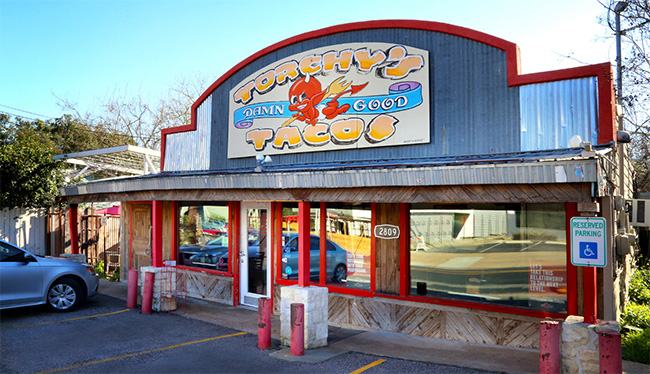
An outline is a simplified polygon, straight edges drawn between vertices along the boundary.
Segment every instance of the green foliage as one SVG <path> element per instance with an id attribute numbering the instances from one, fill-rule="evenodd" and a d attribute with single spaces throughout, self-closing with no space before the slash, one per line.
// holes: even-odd
<path id="1" fill-rule="evenodd" d="M 103 277 L 106 275 L 105 270 L 105 265 L 104 261 L 100 260 L 93 266 L 96 272 L 96 273 Z"/>
<path id="2" fill-rule="evenodd" d="M 650 328 L 650 305 L 646 304 L 647 305 L 638 304 L 633 302 L 629 302 L 626 306 L 625 310 L 621 318 L 622 325 L 627 325 L 636 327 L 646 329 Z"/>
<path id="3" fill-rule="evenodd" d="M 649 267 L 644 269 L 638 269 L 634 274 L 631 279 L 629 293 L 630 301 L 640 304 L 645 305 L 650 305 L 650 271 Z"/>
<path id="4" fill-rule="evenodd" d="M 120 278 L 120 267 L 117 267 L 113 274 L 109 279 L 110 282 L 119 282 Z"/>
<path id="5" fill-rule="evenodd" d="M 650 364 L 650 328 L 647 328 L 642 331 L 633 331 L 625 335 L 622 341 L 622 358 L 626 360 L 648 364 Z"/>
<path id="6" fill-rule="evenodd" d="M 623 359 L 647 364 L 650 363 L 650 269 L 647 264 L 642 268 L 638 268 L 632 276 L 629 291 L 630 299 L 621 318 L 621 323 L 623 326 L 628 325 L 643 329 L 642 331 L 633 331 L 626 333 L 622 336 L 622 351 Z"/>
<path id="7" fill-rule="evenodd" d="M 62 162 L 54 162 L 53 157 L 57 151 L 56 143 L 40 131 L 41 122 L 28 123 L 20 121 L 12 123 L 7 115 L 0 115 L 0 207 L 13 208 L 21 207 L 30 208 L 44 208 L 52 206 L 58 196 L 58 187 L 63 183 Z"/>
<path id="8" fill-rule="evenodd" d="M 31 208 L 38 209 L 49 208 L 57 203 L 59 195 L 58 189 L 63 183 L 66 164 L 60 161 L 53 161 L 54 155 L 135 143 L 123 135 L 109 132 L 101 126 L 91 127 L 69 116 L 47 121 L 26 121 L 0 113 L 0 208 Z"/>

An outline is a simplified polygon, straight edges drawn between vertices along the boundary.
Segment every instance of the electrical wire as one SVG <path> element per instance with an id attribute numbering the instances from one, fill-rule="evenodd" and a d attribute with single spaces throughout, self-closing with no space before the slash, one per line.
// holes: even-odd
<path id="1" fill-rule="evenodd" d="M 34 115 L 39 117 L 43 117 L 49 119 L 53 118 L 52 117 L 35 113 L 20 109 L 9 106 L 2 104 L 0 104 L 0 107 L 2 107 L 28 114 Z M 4 112 L 2 113 L 10 114 L 12 113 L 9 113 Z M 28 117 L 24 117 L 22 118 L 26 118 Z"/>

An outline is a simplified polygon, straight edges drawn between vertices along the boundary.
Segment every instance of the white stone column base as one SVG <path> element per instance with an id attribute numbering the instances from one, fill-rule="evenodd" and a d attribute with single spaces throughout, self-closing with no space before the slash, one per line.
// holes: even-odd
<path id="1" fill-rule="evenodd" d="M 285 286 L 281 288 L 281 345 L 290 346 L 291 340 L 291 303 L 303 303 L 305 312 L 304 319 L 305 330 L 304 349 L 312 349 L 327 346 L 328 330 L 328 288 L 311 286 L 309 287 L 301 287 L 297 286 Z"/>
<path id="2" fill-rule="evenodd" d="M 177 309 L 177 302 L 174 294 L 176 290 L 176 269 L 168 267 L 159 267 L 148 266 L 140 268 L 139 284 L 141 285 L 141 294 L 144 295 L 144 281 L 145 273 L 155 273 L 154 283 L 152 305 L 152 311 L 162 312 L 163 311 L 172 311 Z"/>
<path id="3" fill-rule="evenodd" d="M 562 325 L 561 342 L 561 372 L 564 374 L 579 374 L 596 373 L 600 372 L 599 365 L 599 333 L 606 330 L 610 330 L 619 331 L 619 324 L 614 321 L 601 321 L 597 324 L 590 324 L 584 323 L 584 317 L 580 316 L 568 316 Z"/>

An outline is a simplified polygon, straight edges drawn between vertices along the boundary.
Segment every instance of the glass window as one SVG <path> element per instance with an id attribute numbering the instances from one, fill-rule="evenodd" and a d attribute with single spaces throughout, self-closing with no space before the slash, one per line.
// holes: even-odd
<path id="1" fill-rule="evenodd" d="M 567 292 L 566 265 L 566 227 L 564 204 L 455 205 L 413 204 L 410 213 L 410 262 L 411 294 L 480 302 L 561 313 L 566 313 Z"/>
<path id="2" fill-rule="evenodd" d="M 179 242 L 178 264 L 228 272 L 228 223 L 229 211 L 227 203 L 182 203 L 179 210 L 179 230 L 178 234 Z"/>
<path id="3" fill-rule="evenodd" d="M 25 256 L 25 252 L 11 245 L 0 242 L 0 262 L 26 262 Z"/>
<path id="4" fill-rule="evenodd" d="M 281 277 L 285 279 L 298 280 L 298 235 L 299 231 L 298 224 L 298 213 L 299 215 L 298 203 L 284 203 L 282 210 L 282 220 L 283 230 L 282 234 L 281 267 Z M 312 203 L 310 210 L 310 280 L 314 283 L 319 283 L 320 259 L 320 243 L 319 230 L 320 214 L 319 203 Z"/>
<path id="5" fill-rule="evenodd" d="M 326 247 L 326 284 L 368 290 L 370 289 L 371 261 L 371 204 L 335 203 L 328 203 L 326 221 L 327 240 Z"/>

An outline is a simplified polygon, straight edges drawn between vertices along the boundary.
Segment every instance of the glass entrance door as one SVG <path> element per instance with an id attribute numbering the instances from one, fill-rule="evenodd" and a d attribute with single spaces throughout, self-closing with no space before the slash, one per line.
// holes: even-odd
<path id="1" fill-rule="evenodd" d="M 270 223 L 270 203 L 243 202 L 241 206 L 240 266 L 241 304 L 250 306 L 257 307 L 259 297 L 271 297 L 270 262 L 271 236 Z"/>

